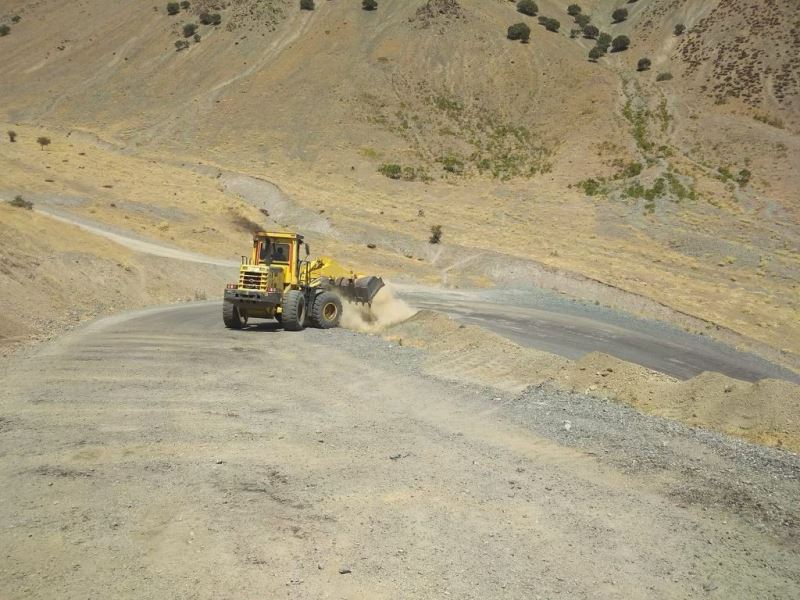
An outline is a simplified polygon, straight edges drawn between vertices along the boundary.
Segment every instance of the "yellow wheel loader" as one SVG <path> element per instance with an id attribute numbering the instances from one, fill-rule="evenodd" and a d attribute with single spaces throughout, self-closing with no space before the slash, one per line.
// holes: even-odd
<path id="1" fill-rule="evenodd" d="M 383 279 L 375 276 L 360 276 L 344 268 L 328 257 L 310 259 L 308 245 L 303 242 L 303 236 L 296 233 L 258 232 L 254 234 L 251 257 L 242 257 L 238 282 L 226 285 L 223 303 L 223 321 L 227 328 L 242 329 L 251 318 L 275 319 L 287 330 L 298 331 L 309 325 L 320 328 L 338 327 L 342 314 L 342 301 L 370 304 L 377 293 L 384 285 Z"/>

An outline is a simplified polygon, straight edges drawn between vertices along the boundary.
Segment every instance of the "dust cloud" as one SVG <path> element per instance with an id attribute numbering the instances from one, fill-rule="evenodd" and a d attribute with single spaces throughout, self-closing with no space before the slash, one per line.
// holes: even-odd
<path id="1" fill-rule="evenodd" d="M 370 333 L 376 333 L 390 326 L 397 324 L 410 318 L 418 312 L 401 299 L 397 298 L 390 287 L 386 286 L 380 290 L 374 298 L 371 306 L 344 302 L 341 326 L 356 331 Z"/>

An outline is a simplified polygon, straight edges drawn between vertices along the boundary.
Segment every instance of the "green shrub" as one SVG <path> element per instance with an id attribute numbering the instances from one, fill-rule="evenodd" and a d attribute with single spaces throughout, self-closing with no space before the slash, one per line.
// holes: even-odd
<path id="1" fill-rule="evenodd" d="M 626 20 L 628 16 L 628 9 L 620 8 L 613 11 L 612 16 L 612 20 L 615 24 Z"/>
<path id="2" fill-rule="evenodd" d="M 620 175 L 624 178 L 629 178 L 638 176 L 642 172 L 643 168 L 642 164 L 638 162 L 632 162 L 625 166 Z"/>
<path id="3" fill-rule="evenodd" d="M 544 25 L 547 30 L 553 32 L 557 32 L 560 27 L 560 22 L 554 18 L 549 18 L 545 21 Z"/>
<path id="4" fill-rule="evenodd" d="M 592 25 L 588 25 L 583 28 L 583 34 L 585 38 L 590 39 L 596 39 L 599 34 L 599 30 L 596 26 Z"/>
<path id="5" fill-rule="evenodd" d="M 598 35 L 596 45 L 603 53 L 607 52 L 612 42 L 612 36 L 609 34 L 603 32 Z"/>
<path id="6" fill-rule="evenodd" d="M 222 20 L 221 14 L 217 13 L 209 13 L 204 11 L 200 13 L 199 18 L 201 24 L 206 25 L 220 25 Z"/>
<path id="7" fill-rule="evenodd" d="M 190 8 L 190 3 L 188 0 L 184 0 L 180 2 L 180 5 L 182 9 L 187 10 Z"/>
<path id="8" fill-rule="evenodd" d="M 24 199 L 21 195 L 17 195 L 10 203 L 11 206 L 28 210 L 31 210 L 33 206 L 32 202 Z"/>
<path id="9" fill-rule="evenodd" d="M 176 51 L 180 51 L 188 48 L 190 46 L 189 45 L 188 41 L 181 39 L 182 40 L 177 40 L 174 45 L 175 45 Z"/>
<path id="10" fill-rule="evenodd" d="M 402 178 L 403 172 L 401 165 L 392 163 L 390 164 L 384 164 L 378 169 L 380 173 L 387 177 L 391 179 L 398 180 Z"/>
<path id="11" fill-rule="evenodd" d="M 11 31 L 10 27 L 4 24 L 0 26 L 0 37 L 2 37 L 7 36 L 10 32 Z"/>
<path id="12" fill-rule="evenodd" d="M 464 161 L 457 157 L 452 155 L 449 155 L 442 158 L 439 162 L 441 162 L 445 171 L 458 175 L 463 174 L 464 170 Z"/>
<path id="13" fill-rule="evenodd" d="M 377 9 L 378 5 L 376 0 L 362 0 L 362 9 L 368 11 L 373 11 Z"/>
<path id="14" fill-rule="evenodd" d="M 202 39 L 200 34 L 199 33 L 195 33 L 193 37 L 193 41 L 194 39 L 195 43 L 199 43 L 201 40 Z"/>
<path id="15" fill-rule="evenodd" d="M 538 7 L 533 0 L 519 0 L 517 4 L 517 11 L 523 14 L 530 16 L 535 16 L 538 12 Z"/>
<path id="16" fill-rule="evenodd" d="M 169 2 L 166 6 L 166 8 L 168 15 L 175 15 L 179 13 L 180 11 L 180 4 L 177 2 Z"/>
<path id="17" fill-rule="evenodd" d="M 613 39 L 611 46 L 614 52 L 618 52 L 626 50 L 630 44 L 630 39 L 624 35 L 620 35 Z"/>
<path id="18" fill-rule="evenodd" d="M 576 4 L 570 4 L 567 9 L 567 13 L 571 16 L 577 16 L 577 15 L 582 13 L 582 10 L 580 6 Z"/>
<path id="19" fill-rule="evenodd" d="M 637 64 L 637 71 L 641 72 L 644 71 L 649 70 L 651 66 L 651 60 L 648 58 L 640 58 Z"/>
<path id="20" fill-rule="evenodd" d="M 589 179 L 579 182 L 578 186 L 582 189 L 587 196 L 594 196 L 602 193 L 602 186 L 600 182 L 594 179 Z"/>
<path id="21" fill-rule="evenodd" d="M 15 143 L 16 141 L 17 133 L 13 130 L 8 130 L 7 133 L 10 143 Z"/>
<path id="22" fill-rule="evenodd" d="M 591 22 L 591 16 L 584 14 L 577 14 L 574 19 L 575 22 L 579 27 L 584 28 Z"/>
<path id="23" fill-rule="evenodd" d="M 683 34 L 685 32 L 686 28 L 684 24 L 676 24 L 674 28 L 673 32 L 675 36 L 679 36 Z"/>
<path id="24" fill-rule="evenodd" d="M 656 80 L 657 81 L 666 81 L 671 80 L 673 79 L 673 75 L 669 72 L 662 72 L 657 75 Z"/>
<path id="25" fill-rule="evenodd" d="M 529 26 L 524 23 L 520 22 L 513 25 L 508 28 L 507 34 L 507 38 L 511 40 L 519 40 L 526 43 L 529 39 L 531 30 Z"/>
<path id="26" fill-rule="evenodd" d="M 315 9 L 315 5 L 314 0 L 300 0 L 300 9 L 303 10 L 308 10 L 310 11 Z"/>
<path id="27" fill-rule="evenodd" d="M 15 24 L 20 22 L 21 18 L 22 17 L 18 15 L 14 15 L 11 19 L 12 23 L 14 23 Z"/>
<path id="28" fill-rule="evenodd" d="M 430 229 L 431 233 L 429 239 L 429 243 L 434 244 L 438 244 L 441 242 L 442 234 L 442 225 L 432 225 Z"/>
<path id="29" fill-rule="evenodd" d="M 193 36 L 197 30 L 197 25 L 193 23 L 188 23 L 184 25 L 182 30 L 184 37 L 188 38 Z"/>
<path id="30" fill-rule="evenodd" d="M 588 55 L 590 60 L 595 62 L 605 54 L 599 47 L 595 46 L 590 50 Z"/>
<path id="31" fill-rule="evenodd" d="M 736 178 L 736 182 L 743 187 L 747 185 L 752 177 L 752 173 L 747 169 L 742 169 Z"/>

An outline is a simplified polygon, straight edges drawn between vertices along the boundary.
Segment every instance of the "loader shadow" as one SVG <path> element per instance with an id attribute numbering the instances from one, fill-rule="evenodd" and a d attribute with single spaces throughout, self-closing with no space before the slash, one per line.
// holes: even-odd
<path id="1" fill-rule="evenodd" d="M 261 332 L 275 332 L 284 331 L 282 325 L 276 322 L 261 322 L 257 323 L 248 324 L 239 331 L 252 333 Z"/>

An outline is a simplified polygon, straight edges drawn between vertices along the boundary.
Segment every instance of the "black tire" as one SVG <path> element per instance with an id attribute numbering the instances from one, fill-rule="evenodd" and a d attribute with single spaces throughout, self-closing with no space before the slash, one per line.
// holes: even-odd
<path id="1" fill-rule="evenodd" d="M 283 315 L 280 313 L 276 313 L 275 316 L 276 321 L 280 324 L 281 322 L 282 324 Z"/>
<path id="2" fill-rule="evenodd" d="M 240 314 L 237 306 L 231 302 L 223 301 L 223 320 L 226 327 L 230 329 L 242 329 L 244 325 L 244 322 Z"/>
<path id="3" fill-rule="evenodd" d="M 334 328 L 338 326 L 340 322 L 342 313 L 342 303 L 339 297 L 335 294 L 331 292 L 323 292 L 317 296 L 311 309 L 310 314 L 310 320 L 313 326 L 322 329 Z"/>
<path id="4" fill-rule="evenodd" d="M 294 331 L 298 331 L 303 329 L 306 316 L 306 305 L 304 293 L 298 290 L 289 290 L 284 296 L 282 308 L 282 325 L 285 330 Z"/>

